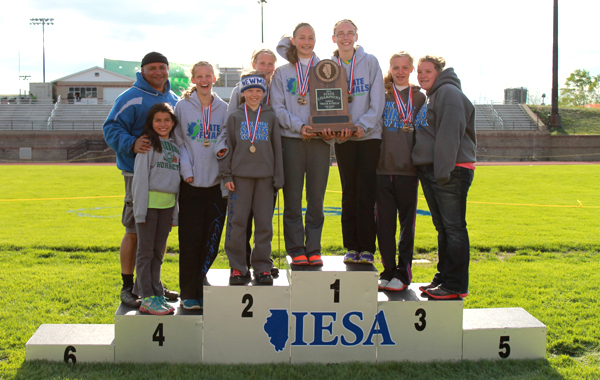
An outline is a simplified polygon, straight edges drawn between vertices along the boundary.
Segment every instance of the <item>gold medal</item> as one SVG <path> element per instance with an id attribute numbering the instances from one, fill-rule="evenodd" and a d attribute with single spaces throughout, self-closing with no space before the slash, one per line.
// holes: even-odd
<path id="1" fill-rule="evenodd" d="M 404 124 L 402 128 L 403 131 L 405 132 L 409 132 L 410 130 L 410 128 L 408 124 Z"/>
<path id="2" fill-rule="evenodd" d="M 299 97 L 298 100 L 298 104 L 302 106 L 306 105 L 307 104 L 307 100 L 303 97 Z"/>
<path id="3" fill-rule="evenodd" d="M 352 95 L 348 95 L 348 103 L 352 103 L 353 99 L 353 96 Z"/>
<path id="4" fill-rule="evenodd" d="M 204 140 L 203 145 L 204 147 L 208 147 L 210 146 L 210 142 L 208 140 Z"/>
<path id="5" fill-rule="evenodd" d="M 251 153 L 255 153 L 256 151 L 256 147 L 252 144 L 249 149 L 249 150 Z"/>

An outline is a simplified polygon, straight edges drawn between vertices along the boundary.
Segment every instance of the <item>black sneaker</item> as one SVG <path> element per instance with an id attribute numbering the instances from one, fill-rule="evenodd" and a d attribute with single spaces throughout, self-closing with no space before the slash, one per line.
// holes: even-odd
<path id="1" fill-rule="evenodd" d="M 235 269 L 233 269 L 229 280 L 229 284 L 232 285 L 245 285 L 247 281 L 247 277 L 243 275 L 242 274 L 239 270 Z"/>
<path id="2" fill-rule="evenodd" d="M 139 308 L 141 305 L 141 300 L 137 296 L 132 293 L 133 286 L 122 287 L 120 294 L 120 298 L 122 303 L 129 307 L 135 308 Z"/>
<path id="3" fill-rule="evenodd" d="M 459 293 L 455 293 L 442 288 L 439 286 L 437 287 L 432 289 L 428 289 L 424 292 L 429 296 L 429 298 L 436 300 L 460 300 L 461 298 Z"/>
<path id="4" fill-rule="evenodd" d="M 279 269 L 276 267 L 272 267 L 270 273 L 271 271 L 271 276 L 274 278 L 278 278 L 279 276 Z"/>
<path id="5" fill-rule="evenodd" d="M 255 273 L 254 277 L 257 285 L 272 285 L 273 283 L 273 278 L 270 272 L 264 272 L 260 273 Z"/>
<path id="6" fill-rule="evenodd" d="M 424 293 L 429 289 L 433 289 L 437 287 L 438 287 L 439 284 L 432 282 L 430 284 L 422 286 L 419 287 L 419 291 L 420 290 Z"/>
<path id="7" fill-rule="evenodd" d="M 163 286 L 164 290 L 164 297 L 170 301 L 174 301 L 178 300 L 179 296 L 179 293 L 175 291 L 169 290 L 167 288 Z"/>

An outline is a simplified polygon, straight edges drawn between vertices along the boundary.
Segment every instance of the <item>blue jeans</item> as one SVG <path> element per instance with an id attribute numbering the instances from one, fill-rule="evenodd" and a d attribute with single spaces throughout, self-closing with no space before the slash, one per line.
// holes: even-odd
<path id="1" fill-rule="evenodd" d="M 432 216 L 433 223 L 438 233 L 438 253 L 439 259 L 437 267 L 438 271 L 434 277 L 433 282 L 440 285 L 443 289 L 456 293 L 468 293 L 468 272 L 470 256 L 470 247 L 466 219 L 466 203 L 468 192 L 474 177 L 474 170 L 456 166 L 451 173 L 450 181 L 443 185 L 439 185 L 434 178 L 433 165 L 418 166 L 418 177 L 421 182 L 424 194 Z"/>

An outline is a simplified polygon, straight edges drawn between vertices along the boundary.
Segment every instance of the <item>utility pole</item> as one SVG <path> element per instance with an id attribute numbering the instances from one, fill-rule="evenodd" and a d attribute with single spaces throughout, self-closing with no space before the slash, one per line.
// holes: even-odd
<path id="1" fill-rule="evenodd" d="M 42 25 L 43 35 L 43 81 L 45 84 L 45 25 L 53 25 L 54 18 L 31 18 L 30 21 L 30 25 Z"/>
<path id="2" fill-rule="evenodd" d="M 549 128 L 552 130 L 558 130 L 561 126 L 561 117 L 558 110 L 558 0 L 554 0 L 553 25 L 553 64 L 552 69 L 553 73 L 552 90 L 551 100 L 552 108 L 551 113 L 549 116 Z"/>
<path id="3" fill-rule="evenodd" d="M 264 30 L 263 7 L 263 3 L 267 3 L 267 1 L 265 0 L 259 0 L 261 1 L 257 1 L 261 6 L 261 38 L 263 44 L 264 42 Z"/>

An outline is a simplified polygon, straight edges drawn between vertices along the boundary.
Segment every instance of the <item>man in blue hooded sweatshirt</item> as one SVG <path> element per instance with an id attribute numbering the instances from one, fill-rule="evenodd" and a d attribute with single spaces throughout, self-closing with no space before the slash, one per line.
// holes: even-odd
<path id="1" fill-rule="evenodd" d="M 141 135 L 149 110 L 155 103 L 169 103 L 173 108 L 179 99 L 171 90 L 169 79 L 169 66 L 167 58 L 162 54 L 155 52 L 150 52 L 144 57 L 141 63 L 141 71 L 137 71 L 137 79 L 133 86 L 121 94 L 117 99 L 108 117 L 103 126 L 103 131 L 106 142 L 116 153 L 117 168 L 121 170 L 124 177 L 126 192 L 122 217 L 122 223 L 125 227 L 126 231 L 120 247 L 120 258 L 123 282 L 120 296 L 122 302 L 128 306 L 137 308 L 140 304 L 138 297 L 132 294 L 135 263 L 137 247 L 137 237 L 133 207 L 133 198 L 131 188 L 135 158 L 136 154 L 144 154 L 151 149 L 150 140 L 145 136 Z M 165 297 L 172 300 L 178 297 L 177 292 L 165 291 Z"/>

